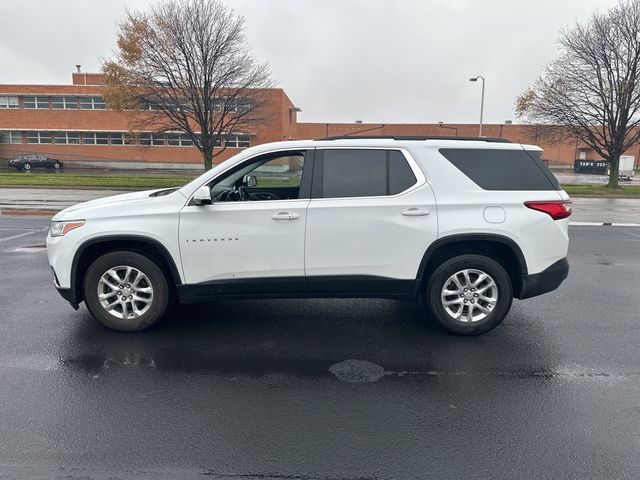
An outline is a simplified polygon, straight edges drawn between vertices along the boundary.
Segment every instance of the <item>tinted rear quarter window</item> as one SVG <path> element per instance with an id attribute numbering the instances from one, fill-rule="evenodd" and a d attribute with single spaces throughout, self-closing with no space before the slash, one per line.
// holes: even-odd
<path id="1" fill-rule="evenodd" d="M 398 151 L 389 151 L 389 194 L 394 195 L 406 190 L 415 184 L 417 180 L 411 168 L 403 154 Z"/>
<path id="2" fill-rule="evenodd" d="M 540 159 L 542 153 L 537 151 L 485 149 L 440 149 L 440 153 L 471 180 L 485 190 L 561 190 L 560 186 L 556 179 Z"/>

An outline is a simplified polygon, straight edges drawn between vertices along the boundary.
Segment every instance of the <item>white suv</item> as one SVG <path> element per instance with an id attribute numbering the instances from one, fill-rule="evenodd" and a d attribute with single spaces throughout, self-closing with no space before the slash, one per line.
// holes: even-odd
<path id="1" fill-rule="evenodd" d="M 95 318 L 112 329 L 130 331 L 146 329 L 161 319 L 172 297 L 183 303 L 242 297 L 376 297 L 424 301 L 431 316 L 450 333 L 473 335 L 491 330 L 508 314 L 513 298 L 527 298 L 556 289 L 567 276 L 569 198 L 540 159 L 541 148 L 485 138 L 396 137 L 386 138 L 349 137 L 273 143 L 250 148 L 207 172 L 182 188 L 131 193 L 87 202 L 63 210 L 53 218 L 46 244 L 58 291 L 75 309 L 82 300 Z"/>

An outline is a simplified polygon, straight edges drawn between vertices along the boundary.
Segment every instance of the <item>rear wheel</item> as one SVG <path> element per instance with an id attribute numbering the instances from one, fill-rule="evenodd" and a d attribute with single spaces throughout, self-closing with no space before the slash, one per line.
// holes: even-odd
<path id="1" fill-rule="evenodd" d="M 159 321 L 165 313 L 169 298 L 169 289 L 165 275 L 155 262 L 141 254 L 125 251 L 116 251 L 104 255 L 95 260 L 87 270 L 84 281 L 84 296 L 87 307 L 93 316 L 104 325 L 117 331 L 139 331 L 150 327 Z"/>
<path id="2" fill-rule="evenodd" d="M 435 270 L 428 283 L 425 298 L 432 316 L 447 332 L 463 335 L 478 335 L 492 330 L 505 318 L 511 306 L 513 297 L 511 281 L 505 269 L 498 263 L 490 258 L 479 255 L 468 254 L 454 257 L 445 261 Z"/>

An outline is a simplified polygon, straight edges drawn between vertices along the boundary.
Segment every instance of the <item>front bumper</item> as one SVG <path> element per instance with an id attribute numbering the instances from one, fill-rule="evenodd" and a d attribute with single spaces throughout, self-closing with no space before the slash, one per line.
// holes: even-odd
<path id="1" fill-rule="evenodd" d="M 553 291 L 558 288 L 567 277 L 569 272 L 569 264 L 566 257 L 551 265 L 546 269 L 539 273 L 530 275 L 523 276 L 522 281 L 522 287 L 518 299 L 524 299 L 529 298 Z"/>

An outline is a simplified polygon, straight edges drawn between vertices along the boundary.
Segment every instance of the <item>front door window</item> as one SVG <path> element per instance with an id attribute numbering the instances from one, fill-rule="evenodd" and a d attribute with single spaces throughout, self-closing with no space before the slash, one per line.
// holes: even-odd
<path id="1" fill-rule="evenodd" d="M 305 157 L 303 153 L 294 152 L 284 154 L 272 155 L 261 157 L 255 161 L 244 165 L 214 183 L 211 187 L 211 195 L 214 202 L 251 201 L 278 200 L 291 200 L 300 198 L 300 190 Z"/>

